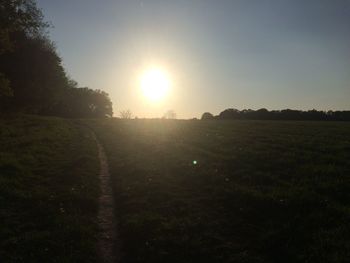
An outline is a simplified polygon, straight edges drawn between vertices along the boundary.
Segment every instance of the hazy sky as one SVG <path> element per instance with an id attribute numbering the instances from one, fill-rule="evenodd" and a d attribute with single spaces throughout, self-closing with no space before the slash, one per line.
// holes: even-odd
<path id="1" fill-rule="evenodd" d="M 227 108 L 249 108 L 256 109 L 264 107 L 270 109 L 294 108 L 299 109 L 350 109 L 350 0 L 344 0 L 255 0 L 186 0 L 152 0 L 147 1 L 121 0 L 37 0 L 47 20 L 52 22 L 51 37 L 55 42 L 69 75 L 82 86 L 104 90 L 111 95 L 116 116 L 120 110 L 129 109 L 138 117 L 161 117 L 166 110 L 173 109 L 180 118 L 200 117 L 203 112 L 208 111 L 217 114 Z M 144 99 L 140 91 L 138 79 L 140 74 L 151 65 L 164 69 L 171 76 L 172 90 L 168 97 L 160 103 L 153 104 Z"/>

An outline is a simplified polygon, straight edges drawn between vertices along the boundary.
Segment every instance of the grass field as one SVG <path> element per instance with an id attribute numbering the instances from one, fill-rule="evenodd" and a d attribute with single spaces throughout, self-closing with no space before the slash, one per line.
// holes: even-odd
<path id="1" fill-rule="evenodd" d="M 116 210 L 122 242 L 123 262 L 260 262 L 347 262 L 350 255 L 350 123 L 326 122 L 212 121 L 137 120 L 107 120 L 83 121 L 95 130 L 99 139 L 105 146 L 111 172 L 116 203 Z M 95 142 L 90 132 L 80 121 L 20 115 L 0 119 L 0 262 L 98 262 L 96 247 L 98 229 L 96 221 L 99 191 L 99 164 Z"/>
<path id="2" fill-rule="evenodd" d="M 280 122 L 258 121 L 172 121 L 150 120 L 103 120 L 90 123 L 105 146 L 112 174 L 125 262 L 347 262 L 350 256 L 350 124 L 331 122 Z"/>
<path id="3" fill-rule="evenodd" d="M 97 262 L 95 245 L 97 230 L 96 219 L 99 188 L 98 176 L 99 163 L 96 157 L 96 146 L 90 132 L 71 121 L 55 118 L 46 118 L 22 115 L 24 116 L 12 116 L 0 119 L 0 262 Z"/>

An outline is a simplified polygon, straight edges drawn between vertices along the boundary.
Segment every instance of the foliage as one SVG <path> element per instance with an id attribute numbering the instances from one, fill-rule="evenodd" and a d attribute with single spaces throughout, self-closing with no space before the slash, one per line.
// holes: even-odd
<path id="1" fill-rule="evenodd" d="M 214 118 L 213 114 L 209 113 L 210 112 L 205 112 L 204 114 L 203 112 L 201 119 L 203 120 L 207 120 L 214 119 Z"/>
<path id="2" fill-rule="evenodd" d="M 120 112 L 120 117 L 123 119 L 131 119 L 132 117 L 132 112 L 129 110 L 124 110 Z"/>
<path id="3" fill-rule="evenodd" d="M 0 0 L 0 57 L 2 61 L 3 59 L 1 56 L 3 53 L 13 51 L 14 47 L 17 43 L 13 38 L 13 34 L 17 32 L 23 32 L 23 34 L 32 35 L 38 34 L 43 31 L 43 29 L 47 27 L 47 23 L 43 22 L 42 15 L 41 11 L 36 7 L 36 3 L 31 0 Z M 10 85 L 10 81 L 7 76 L 2 73 L 0 68 L 0 99 L 5 97 L 9 97 L 13 96 L 13 91 Z"/>
<path id="4" fill-rule="evenodd" d="M 218 122 L 208 121 L 122 120 L 100 120 L 91 123 L 105 146 L 109 160 L 118 210 L 118 216 L 124 248 L 124 262 L 260 262 L 315 262 L 319 263 L 334 262 L 347 262 L 350 255 L 350 177 L 350 124 L 338 122 L 299 122 L 233 121 Z"/>
<path id="5" fill-rule="evenodd" d="M 0 200 L 1 204 L 0 213 L 1 222 L 0 233 L 0 257 L 2 262 L 97 262 L 95 250 L 97 230 L 96 222 L 97 212 L 97 203 L 99 191 L 97 177 L 99 166 L 96 145 L 89 131 L 71 121 L 54 118 L 43 118 L 27 116 L 11 116 L 6 119 L 0 119 Z"/>
<path id="6" fill-rule="evenodd" d="M 31 37 L 37 36 L 43 34 L 48 25 L 43 19 L 43 15 L 40 9 L 38 9 L 35 0 L 0 0 L 0 54 L 6 51 L 11 50 L 16 42 L 12 38 L 12 34 L 18 32 L 22 32 Z"/>
<path id="7" fill-rule="evenodd" d="M 49 111 L 54 104 L 57 98 L 58 92 L 66 87 L 66 76 L 63 68 L 61 65 L 61 60 L 58 56 L 52 43 L 47 38 L 28 38 L 23 34 L 17 34 L 17 41 L 24 44 L 17 47 L 16 52 L 7 52 L 1 56 L 0 69 L 10 80 L 14 95 L 12 98 L 3 101 L 3 105 L 7 110 L 18 111 L 42 114 Z"/>
<path id="8" fill-rule="evenodd" d="M 107 93 L 103 91 L 99 90 L 94 90 L 84 87 L 86 88 L 70 88 L 64 91 L 64 95 L 65 99 L 60 102 L 56 106 L 53 113 L 56 115 L 68 117 L 79 118 L 93 118 L 112 117 L 113 114 L 112 103 Z"/>
<path id="9" fill-rule="evenodd" d="M 44 22 L 41 10 L 37 8 L 35 0 L 16 0 L 6 1 L 0 0 L 0 11 L 1 15 L 0 32 L 0 110 L 4 112 L 19 112 L 46 115 L 52 115 L 70 117 L 103 117 L 112 116 L 112 104 L 107 93 L 101 91 L 84 88 L 78 89 L 77 83 L 69 79 L 62 65 L 61 59 L 58 55 L 55 47 L 51 40 L 47 37 L 44 30 L 47 28 L 47 23 Z"/>
<path id="10" fill-rule="evenodd" d="M 326 111 L 328 112 L 314 110 L 316 109 L 306 111 L 286 109 L 281 111 L 277 110 L 268 111 L 268 110 L 264 108 L 257 110 L 245 109 L 240 111 L 236 109 L 231 108 L 223 111 L 217 116 L 214 117 L 217 119 L 236 119 L 267 120 L 307 120 L 330 121 L 350 121 L 350 111 Z"/>
<path id="11" fill-rule="evenodd" d="M 169 110 L 164 114 L 163 118 L 166 119 L 176 119 L 177 116 L 175 111 L 173 110 Z"/>

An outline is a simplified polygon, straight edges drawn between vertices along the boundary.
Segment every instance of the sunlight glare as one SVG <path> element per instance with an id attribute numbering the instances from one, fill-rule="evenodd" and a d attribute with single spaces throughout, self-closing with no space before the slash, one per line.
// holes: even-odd
<path id="1" fill-rule="evenodd" d="M 140 84 L 143 95 L 149 100 L 153 102 L 156 102 L 162 100 L 167 95 L 170 88 L 170 83 L 168 75 L 163 71 L 159 69 L 155 68 L 145 71 L 141 78 Z"/>

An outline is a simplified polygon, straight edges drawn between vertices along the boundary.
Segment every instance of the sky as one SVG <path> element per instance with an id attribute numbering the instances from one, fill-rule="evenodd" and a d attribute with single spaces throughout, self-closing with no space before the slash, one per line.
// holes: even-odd
<path id="1" fill-rule="evenodd" d="M 179 118 L 199 118 L 203 112 L 210 112 L 216 115 L 227 108 L 248 109 L 289 109 L 350 110 L 350 0 L 179 0 L 63 0 L 38 0 L 38 5 L 43 11 L 46 20 L 51 22 L 50 37 L 55 43 L 67 72 L 81 86 L 104 90 L 110 94 L 114 107 L 114 113 L 117 117 L 120 111 L 129 109 L 136 117 L 162 117 L 167 110 L 174 110 Z M 140 90 L 140 76 L 143 72 L 155 66 L 168 74 L 171 85 L 170 93 L 162 100 L 156 103 L 147 100 Z"/>

